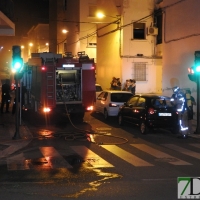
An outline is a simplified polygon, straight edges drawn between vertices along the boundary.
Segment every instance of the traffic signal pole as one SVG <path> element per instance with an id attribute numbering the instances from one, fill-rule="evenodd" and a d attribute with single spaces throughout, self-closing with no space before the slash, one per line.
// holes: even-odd
<path id="1" fill-rule="evenodd" d="M 19 86 L 19 81 L 22 77 L 23 75 L 22 70 L 23 72 L 23 59 L 21 57 L 21 47 L 19 45 L 16 45 L 12 46 L 12 70 L 15 74 L 16 93 L 15 94 L 15 120 L 16 130 L 14 135 L 12 139 L 20 139 L 19 128 L 19 89 L 18 84 Z M 20 108 L 21 110 L 21 107 Z"/>
<path id="2" fill-rule="evenodd" d="M 200 75 L 198 75 L 197 78 L 197 123 L 196 132 L 194 133 L 199 134 L 200 134 Z"/>
<path id="3" fill-rule="evenodd" d="M 16 105 L 15 110 L 15 124 L 16 130 L 15 128 L 15 133 L 12 139 L 20 139 L 21 137 L 20 138 L 19 127 L 19 89 L 18 85 L 19 83 L 19 79 L 17 75 L 15 75 L 15 81 L 16 87 L 15 100 L 16 98 L 15 103 L 15 107 Z"/>

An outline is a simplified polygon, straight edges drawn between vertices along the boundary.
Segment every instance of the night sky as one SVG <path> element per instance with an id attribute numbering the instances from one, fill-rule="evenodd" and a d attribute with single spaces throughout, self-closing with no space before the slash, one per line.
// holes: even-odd
<path id="1" fill-rule="evenodd" d="M 39 23 L 48 23 L 49 13 L 49 1 L 47 0 L 13 0 L 14 4 L 14 17 L 13 21 L 15 25 L 15 36 L 1 36 L 0 39 L 0 46 L 3 46 L 3 48 L 0 52 L 0 72 L 6 66 L 5 63 L 8 62 L 10 63 L 12 58 L 11 52 L 7 51 L 12 48 L 12 45 L 19 45 L 20 41 L 23 36 L 27 36 L 27 32 L 31 29 L 32 26 L 36 26 Z"/>
<path id="2" fill-rule="evenodd" d="M 31 27 L 38 24 L 39 23 L 48 23 L 49 13 L 49 1 L 47 0 L 13 0 L 14 4 L 14 20 L 16 31 L 16 36 L 20 37 L 21 36 L 25 36 Z"/>

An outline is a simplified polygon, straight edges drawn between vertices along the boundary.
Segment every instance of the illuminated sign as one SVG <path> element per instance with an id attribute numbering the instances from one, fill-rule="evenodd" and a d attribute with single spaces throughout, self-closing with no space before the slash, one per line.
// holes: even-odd
<path id="1" fill-rule="evenodd" d="M 63 64 L 63 68 L 72 68 L 76 66 L 73 64 Z"/>

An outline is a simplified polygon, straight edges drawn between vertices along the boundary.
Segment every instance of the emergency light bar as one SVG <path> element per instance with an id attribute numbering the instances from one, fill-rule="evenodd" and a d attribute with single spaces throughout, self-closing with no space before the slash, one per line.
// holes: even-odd
<path id="1" fill-rule="evenodd" d="M 65 68 L 72 68 L 76 66 L 73 64 L 63 64 L 62 67 Z"/>

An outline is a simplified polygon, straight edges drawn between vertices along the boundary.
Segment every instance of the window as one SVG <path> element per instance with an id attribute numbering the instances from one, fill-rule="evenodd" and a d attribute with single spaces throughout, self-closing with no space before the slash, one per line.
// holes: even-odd
<path id="1" fill-rule="evenodd" d="M 89 5 L 89 17 L 95 17 L 96 16 L 97 6 L 95 5 Z"/>
<path id="2" fill-rule="evenodd" d="M 137 81 L 147 81 L 147 70 L 146 63 L 142 62 L 138 63 L 140 62 L 136 63 L 134 63 L 133 72 L 133 78 Z"/>
<path id="3" fill-rule="evenodd" d="M 146 39 L 145 24 L 146 23 L 133 23 L 133 39 L 140 39 L 138 40 Z"/>
<path id="4" fill-rule="evenodd" d="M 112 93 L 111 96 L 111 101 L 114 102 L 125 102 L 130 98 L 132 97 L 132 94 L 126 93 Z"/>
<path id="5" fill-rule="evenodd" d="M 63 43 L 63 48 L 64 52 L 67 52 L 67 43 L 65 43 L 67 42 Z"/>
<path id="6" fill-rule="evenodd" d="M 138 107 L 145 107 L 145 98 L 141 97 L 140 99 L 139 97 L 139 100 L 137 104 Z"/>
<path id="7" fill-rule="evenodd" d="M 136 104 L 138 100 L 139 97 L 135 97 L 131 98 L 127 103 L 128 103 L 128 106 L 136 106 Z"/>
<path id="8" fill-rule="evenodd" d="M 94 36 L 88 36 L 87 39 L 87 47 L 91 47 L 96 48 L 97 45 L 96 40 L 96 35 L 92 35 Z"/>

